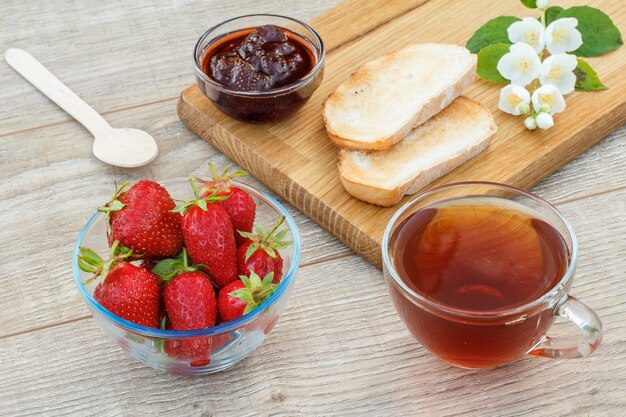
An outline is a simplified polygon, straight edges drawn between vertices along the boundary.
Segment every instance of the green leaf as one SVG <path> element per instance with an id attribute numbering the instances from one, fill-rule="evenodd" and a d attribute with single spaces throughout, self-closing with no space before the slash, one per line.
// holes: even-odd
<path id="1" fill-rule="evenodd" d="M 472 53 L 477 53 L 481 50 L 489 45 L 501 43 L 504 44 L 510 44 L 507 31 L 508 27 L 513 23 L 522 19 L 512 16 L 500 16 L 487 22 L 478 29 L 467 42 L 466 46 L 470 51 Z"/>
<path id="2" fill-rule="evenodd" d="M 497 82 L 508 82 L 498 71 L 496 67 L 498 62 L 502 56 L 509 52 L 510 44 L 497 43 L 497 44 L 490 45 L 480 50 L 478 54 L 477 72 L 480 77 L 488 81 Z"/>
<path id="3" fill-rule="evenodd" d="M 185 269 L 184 262 L 179 259 L 164 259 L 156 264 L 151 272 L 165 279 L 171 278 L 181 271 Z"/>
<path id="4" fill-rule="evenodd" d="M 79 249 L 79 260 L 81 259 L 89 265 L 95 266 L 99 266 L 104 262 L 100 255 L 93 250 L 89 248 L 81 246 Z"/>
<path id="5" fill-rule="evenodd" d="M 269 246 L 263 248 L 266 253 L 273 259 L 276 259 L 277 255 L 276 251 L 271 247 Z"/>
<path id="6" fill-rule="evenodd" d="M 247 276 L 243 275 L 239 275 L 239 277 L 244 284 L 246 288 L 250 289 L 251 288 L 251 284 L 249 279 Z"/>
<path id="7" fill-rule="evenodd" d="M 273 271 L 269 273 L 263 278 L 263 283 L 262 281 L 263 286 L 269 286 L 272 282 L 274 277 L 274 273 Z"/>
<path id="8" fill-rule="evenodd" d="M 110 207 L 110 211 L 119 211 L 126 206 L 125 205 L 125 204 L 118 200 L 114 200 L 111 204 Z"/>
<path id="9" fill-rule="evenodd" d="M 529 8 L 533 9 L 537 8 L 536 0 L 521 0 L 521 3 L 525 6 Z"/>
<path id="10" fill-rule="evenodd" d="M 559 6 L 550 6 L 552 7 L 548 7 L 545 11 L 545 18 L 546 22 L 545 23 L 546 26 L 553 22 L 564 9 L 565 8 L 563 8 Z"/>
<path id="11" fill-rule="evenodd" d="M 285 237 L 288 231 L 287 229 L 284 229 L 280 231 L 274 236 L 273 240 L 279 242 Z"/>
<path id="12" fill-rule="evenodd" d="M 252 285 L 252 288 L 257 288 L 262 286 L 262 282 L 261 279 L 258 274 L 257 274 L 253 271 L 251 271 L 250 276 L 250 281 Z"/>
<path id="13" fill-rule="evenodd" d="M 229 293 L 229 295 L 235 298 L 237 298 L 245 302 L 250 303 L 253 301 L 252 294 L 250 290 L 246 288 L 242 288 L 236 290 Z"/>
<path id="14" fill-rule="evenodd" d="M 597 74 L 590 64 L 578 58 L 578 64 L 574 71 L 576 78 L 575 91 L 588 91 L 603 90 L 608 88 L 601 82 Z"/>
<path id="15" fill-rule="evenodd" d="M 243 315 L 247 314 L 255 309 L 258 305 L 256 302 L 249 302 L 244 310 Z"/>
<path id="16" fill-rule="evenodd" d="M 253 244 L 250 244 L 245 254 L 245 262 L 247 262 L 257 249 L 258 248 L 256 244 L 252 243 Z"/>
<path id="17" fill-rule="evenodd" d="M 562 18 L 575 17 L 578 21 L 577 29 L 581 32 L 583 44 L 573 53 L 578 56 L 590 57 L 604 54 L 618 48 L 624 43 L 621 34 L 608 15 L 595 8 L 587 6 L 577 6 L 565 10 L 558 15 L 558 19 Z"/>

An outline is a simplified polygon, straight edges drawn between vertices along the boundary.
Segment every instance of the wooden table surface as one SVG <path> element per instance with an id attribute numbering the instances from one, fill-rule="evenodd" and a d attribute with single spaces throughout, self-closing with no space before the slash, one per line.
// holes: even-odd
<path id="1" fill-rule="evenodd" d="M 89 215 L 111 192 L 112 180 L 164 179 L 208 172 L 207 161 L 223 166 L 230 161 L 187 129 L 178 119 L 175 110 L 177 96 L 192 80 L 191 52 L 196 39 L 208 27 L 234 15 L 258 12 L 283 13 L 306 21 L 335 5 L 338 0 L 192 1 L 153 2 L 121 0 L 98 2 L 4 0 L 0 5 L 0 44 L 2 51 L 11 46 L 27 49 L 115 126 L 145 129 L 152 133 L 161 148 L 159 158 L 144 168 L 124 169 L 107 166 L 92 156 L 90 134 L 33 88 L 3 62 L 0 66 L 0 245 L 3 258 L 0 267 L 0 415 L 228 416 L 233 415 L 327 415 L 626 416 L 626 171 L 626 130 L 624 126 L 534 188 L 534 192 L 554 203 L 574 225 L 580 239 L 581 255 L 572 292 L 599 312 L 605 327 L 605 339 L 599 351 L 587 359 L 563 361 L 525 358 L 491 371 L 460 370 L 437 360 L 414 341 L 393 311 L 381 273 L 288 204 L 303 235 L 303 258 L 294 293 L 281 320 L 262 347 L 230 371 L 203 377 L 179 377 L 148 368 L 129 357 L 100 330 L 74 287 L 70 263 L 72 245 Z M 556 334 L 572 330 L 565 324 L 554 326 Z"/>

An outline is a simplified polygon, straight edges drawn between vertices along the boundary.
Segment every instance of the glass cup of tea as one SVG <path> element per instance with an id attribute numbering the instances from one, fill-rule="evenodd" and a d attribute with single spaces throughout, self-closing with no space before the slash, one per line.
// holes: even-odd
<path id="1" fill-rule="evenodd" d="M 595 312 L 585 304 L 569 294 L 578 258 L 578 243 L 572 226 L 553 206 L 535 195 L 507 185 L 484 182 L 467 182 L 441 186 L 418 195 L 399 209 L 388 223 L 382 241 L 383 270 L 394 306 L 410 332 L 426 349 L 448 363 L 465 368 L 490 368 L 509 362 L 527 354 L 548 358 L 578 358 L 588 356 L 599 347 L 602 339 L 602 324 Z M 568 318 L 580 329 L 581 335 L 568 337 L 551 337 L 547 334 L 556 317 Z"/>

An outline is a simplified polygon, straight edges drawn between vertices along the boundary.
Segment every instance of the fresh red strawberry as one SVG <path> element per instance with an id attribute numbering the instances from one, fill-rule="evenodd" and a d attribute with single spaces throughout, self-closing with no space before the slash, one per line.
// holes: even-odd
<path id="1" fill-rule="evenodd" d="M 209 278 L 194 266 L 189 266 L 186 252 L 183 248 L 182 259 L 167 259 L 160 262 L 155 266 L 154 270 L 166 284 L 163 294 L 169 327 L 174 330 L 193 330 L 211 327 L 215 324 L 217 315 L 215 291 Z M 211 350 L 211 340 L 207 337 L 184 338 L 166 345 L 166 349 L 171 355 L 178 351 L 183 358 L 194 361 L 207 361 Z"/>
<path id="2" fill-rule="evenodd" d="M 168 282 L 167 286 L 164 290 L 164 299 L 167 314 L 171 323 L 172 329 L 177 330 L 192 330 L 205 328 L 213 326 L 216 320 L 216 298 L 212 283 L 206 275 L 198 271 L 193 271 L 189 272 L 183 272 Z"/>
<path id="3" fill-rule="evenodd" d="M 118 248 L 119 242 L 115 241 L 112 246 L 110 260 L 105 261 L 91 249 L 81 247 L 78 263 L 81 269 L 86 272 L 94 273 L 94 277 L 90 278 L 87 283 L 100 276 L 101 280 L 94 292 L 94 298 L 105 308 L 117 316 L 137 324 L 155 328 L 159 328 L 160 294 L 159 281 L 157 276 L 146 270 L 125 261 L 132 255 L 132 251 L 126 248 Z"/>
<path id="4" fill-rule="evenodd" d="M 142 180 L 135 184 L 126 191 L 127 183 L 118 188 L 116 183 L 116 189 L 113 198 L 106 206 L 98 208 L 99 211 L 106 212 L 109 225 L 109 231 L 108 236 L 110 245 L 114 240 L 119 240 L 120 245 L 132 249 L 134 253 L 143 255 L 148 258 L 161 258 L 174 256 L 180 252 L 183 242 L 180 214 L 172 212 L 176 205 L 166 190 L 160 185 L 152 181 Z"/>
<path id="5" fill-rule="evenodd" d="M 183 217 L 182 228 L 185 246 L 191 258 L 198 264 L 203 265 L 204 270 L 209 274 L 215 284 L 220 288 L 237 279 L 236 247 L 233 227 L 230 218 L 224 209 L 212 203 L 228 197 L 218 197 L 216 191 L 212 196 L 200 198 L 195 182 L 193 175 L 189 180 L 197 198 L 176 208 L 184 213 Z"/>
<path id="6" fill-rule="evenodd" d="M 282 277 L 283 260 L 278 250 L 288 246 L 292 243 L 283 240 L 287 232 L 286 228 L 274 235 L 274 233 L 286 218 L 283 215 L 267 234 L 258 223 L 255 228 L 255 233 L 239 232 L 246 240 L 237 250 L 238 275 L 250 276 L 250 272 L 254 271 L 260 276 L 265 276 L 271 272 L 274 274 L 274 283 L 279 283 Z"/>
<path id="7" fill-rule="evenodd" d="M 254 272 L 251 272 L 250 277 L 241 275 L 239 280 L 232 282 L 220 290 L 217 301 L 218 314 L 221 322 L 228 322 L 240 317 L 252 311 L 260 305 L 274 293 L 278 285 L 272 283 L 273 279 L 273 271 L 266 275 L 263 280 Z"/>
<path id="8" fill-rule="evenodd" d="M 213 194 L 217 189 L 217 196 L 228 196 L 228 199 L 217 201 L 215 204 L 225 209 L 231 219 L 235 231 L 252 232 L 256 212 L 256 204 L 253 198 L 245 191 L 231 184 L 231 179 L 241 176 L 248 175 L 247 171 L 239 170 L 229 174 L 229 167 L 220 176 L 214 165 L 210 163 L 209 165 L 213 176 L 212 180 L 206 181 L 202 181 L 200 188 L 203 197 L 207 197 Z M 235 237 L 237 247 L 244 242 L 244 238 L 236 232 Z"/>

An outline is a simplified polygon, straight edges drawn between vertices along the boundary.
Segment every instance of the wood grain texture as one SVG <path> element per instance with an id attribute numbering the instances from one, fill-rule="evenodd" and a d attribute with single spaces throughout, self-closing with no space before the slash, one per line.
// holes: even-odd
<path id="1" fill-rule="evenodd" d="M 353 254 L 338 261 L 303 268 L 298 275 L 296 287 L 288 308 L 269 338 L 255 353 L 233 369 L 216 375 L 193 378 L 173 376 L 144 367 L 125 354 L 102 333 L 92 319 L 63 325 L 0 340 L 0 415 L 90 415 L 125 416 L 157 414 L 166 416 L 295 415 L 399 415 L 432 416 L 474 415 L 487 416 L 621 416 L 626 406 L 626 325 L 622 303 L 626 290 L 619 258 L 626 250 L 626 223 L 622 222 L 607 231 L 604 226 L 626 210 L 626 190 L 564 204 L 559 206 L 577 230 L 581 247 L 581 257 L 572 293 L 593 307 L 603 319 L 605 330 L 604 345 L 591 357 L 581 360 L 545 360 L 528 357 L 490 371 L 464 370 L 449 366 L 429 354 L 413 340 L 393 310 L 380 272 Z M 561 333 L 573 329 L 557 324 L 555 332 Z"/>
<path id="2" fill-rule="evenodd" d="M 178 107 L 180 118 L 195 132 L 247 169 L 342 241 L 375 265 L 381 266 L 380 241 L 387 221 L 407 197 L 395 207 L 384 209 L 361 202 L 349 196 L 340 184 L 336 164 L 336 149 L 326 136 L 319 108 L 326 96 L 353 71 L 366 61 L 414 42 L 436 42 L 464 44 L 478 24 L 501 14 L 523 15 L 527 11 L 521 3 L 495 2 L 481 0 L 462 10 L 454 8 L 455 2 L 448 0 L 414 1 L 414 7 L 407 9 L 406 2 L 390 3 L 381 0 L 376 8 L 359 11 L 359 20 L 369 10 L 372 16 L 377 16 L 376 10 L 386 8 L 387 19 L 366 21 L 348 43 L 342 43 L 344 32 L 336 43 L 332 38 L 337 26 L 344 26 L 346 32 L 355 28 L 351 26 L 352 17 L 340 6 L 319 19 L 317 28 L 322 32 L 330 25 L 327 42 L 340 44 L 327 54 L 324 83 L 299 113 L 284 121 L 260 125 L 253 125 L 235 121 L 220 113 L 194 85 L 182 92 Z M 548 131 L 528 133 L 520 120 L 496 110 L 499 88 L 484 81 L 476 81 L 466 95 L 487 105 L 494 114 L 499 130 L 487 151 L 436 181 L 431 185 L 470 180 L 484 180 L 502 182 L 526 188 L 531 187 L 601 139 L 626 121 L 626 78 L 622 77 L 623 65 L 626 60 L 626 49 L 622 48 L 600 58 L 589 59 L 611 89 L 591 94 L 574 94 L 568 97 L 568 110 L 557 117 L 557 127 Z M 626 11 L 617 0 L 597 0 L 590 3 L 606 11 L 619 27 L 626 26 Z M 441 21 L 446 21 L 446 30 L 441 30 Z M 575 2 L 563 1 L 563 7 Z"/>

